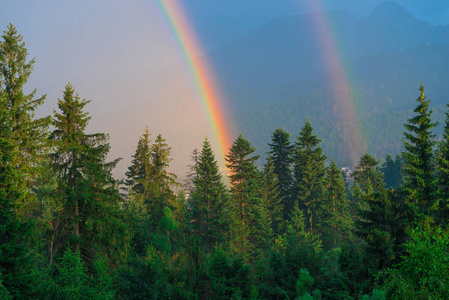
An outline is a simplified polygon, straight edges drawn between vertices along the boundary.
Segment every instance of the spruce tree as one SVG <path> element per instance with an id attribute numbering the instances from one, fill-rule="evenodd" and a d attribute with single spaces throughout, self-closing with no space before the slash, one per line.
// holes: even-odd
<path id="1" fill-rule="evenodd" d="M 3 295 L 9 295 L 15 298 L 27 298 L 27 292 L 31 291 L 30 280 L 30 276 L 32 271 L 31 258 L 31 249 L 29 243 L 29 239 L 33 232 L 33 223 L 29 220 L 21 220 L 15 208 L 16 202 L 21 200 L 26 197 L 27 193 L 26 183 L 23 174 L 16 166 L 16 158 L 19 154 L 14 138 L 11 114 L 12 112 L 4 109 L 4 99 L 0 92 L 0 104 L 2 108 L 0 111 L 0 285 L 7 291 L 3 291 Z"/>
<path id="2" fill-rule="evenodd" d="M 266 164 L 264 166 L 262 173 L 262 199 L 266 204 L 272 227 L 273 233 L 279 236 L 284 228 L 284 222 L 283 215 L 284 207 L 282 203 L 282 199 L 280 196 L 278 181 L 277 177 L 274 171 L 274 164 L 271 156 L 268 156 Z"/>
<path id="3" fill-rule="evenodd" d="M 197 176 L 193 181 L 195 188 L 191 193 L 190 206 L 192 217 L 190 222 L 193 233 L 200 239 L 203 251 L 207 253 L 211 253 L 214 246 L 225 243 L 229 235 L 229 230 L 230 222 L 228 197 L 226 189 L 222 181 L 222 177 L 219 171 L 218 164 L 213 153 L 209 140 L 206 138 L 198 158 L 197 166 L 195 167 Z"/>
<path id="4" fill-rule="evenodd" d="M 324 201 L 322 207 L 324 218 L 324 226 L 323 231 L 325 238 L 330 246 L 331 247 L 336 247 L 343 243 L 351 240 L 352 230 L 352 221 L 350 211 L 349 203 L 347 198 L 345 185 L 342 174 L 333 160 L 326 170 L 326 175 L 324 181 Z"/>
<path id="5" fill-rule="evenodd" d="M 187 177 L 186 182 L 184 186 L 185 190 L 189 191 L 190 192 L 194 190 L 195 186 L 193 182 L 198 178 L 198 174 L 197 171 L 199 158 L 200 154 L 199 150 L 196 147 L 192 152 L 190 156 L 191 165 L 188 166 L 188 170 L 186 176 Z"/>
<path id="6" fill-rule="evenodd" d="M 150 152 L 150 137 L 151 135 L 147 127 L 143 135 L 139 139 L 135 153 L 131 162 L 132 164 L 128 169 L 128 170 L 125 174 L 127 178 L 125 181 L 125 184 L 128 188 L 128 194 L 144 194 L 144 189 L 142 181 L 146 178 L 149 173 L 151 155 Z"/>
<path id="7" fill-rule="evenodd" d="M 0 86 L 4 99 L 1 109 L 6 109 L 10 111 L 12 137 L 15 143 L 18 147 L 18 152 L 15 156 L 15 163 L 24 175 L 27 183 L 27 188 L 31 190 L 38 175 L 41 159 L 46 146 L 47 136 L 47 129 L 50 122 L 50 117 L 34 119 L 34 114 L 36 110 L 45 100 L 45 95 L 39 98 L 35 99 L 36 89 L 27 95 L 24 91 L 25 86 L 32 72 L 34 63 L 34 59 L 27 62 L 28 53 L 21 36 L 13 25 L 9 23 L 8 30 L 2 35 L 3 41 L 0 42 Z M 15 208 L 20 215 L 29 215 L 32 211 L 35 200 L 32 193 L 28 193 L 26 197 L 20 199 L 16 199 Z"/>
<path id="8" fill-rule="evenodd" d="M 435 136 L 431 130 L 438 124 L 431 121 L 431 116 L 433 111 L 429 109 L 430 100 L 427 100 L 424 94 L 424 88 L 421 83 L 420 90 L 420 95 L 417 99 L 418 104 L 414 111 L 416 115 L 410 119 L 404 125 L 407 130 L 404 134 L 403 142 L 405 151 L 402 154 L 405 160 L 404 175 L 405 173 L 405 182 L 404 187 L 408 196 L 407 201 L 409 208 L 410 218 L 410 222 L 427 223 L 431 222 L 432 216 L 437 204 L 436 193 L 437 180 L 434 175 L 435 171 L 433 149 L 436 143 Z"/>
<path id="9" fill-rule="evenodd" d="M 368 209 L 368 205 L 365 198 L 369 197 L 380 188 L 384 186 L 382 175 L 377 168 L 378 162 L 375 158 L 370 155 L 371 154 L 365 153 L 360 159 L 360 163 L 356 166 L 356 170 L 351 175 L 354 180 L 354 183 L 350 191 L 350 198 L 352 202 L 352 214 L 354 221 L 359 219 L 358 211 Z"/>
<path id="10" fill-rule="evenodd" d="M 250 254 L 254 253 L 254 247 L 261 243 L 260 236 L 265 237 L 268 235 L 265 231 L 271 227 L 266 226 L 267 217 L 266 210 L 261 203 L 259 173 L 255 164 L 260 155 L 251 156 L 256 149 L 240 134 L 231 147 L 228 155 L 226 155 L 227 166 L 230 172 L 229 179 L 231 187 L 230 191 L 231 201 L 231 210 L 234 214 L 234 220 L 231 229 L 231 238 L 234 246 L 237 251 L 243 254 Z"/>
<path id="11" fill-rule="evenodd" d="M 295 180 L 292 197 L 298 202 L 299 208 L 304 211 L 307 221 L 307 229 L 311 232 L 315 231 L 320 224 L 320 210 L 323 200 L 323 181 L 325 173 L 325 169 L 324 164 L 327 157 L 322 154 L 322 150 L 319 146 L 320 141 L 317 136 L 312 134 L 313 129 L 308 119 L 307 119 L 295 143 L 294 166 L 294 174 Z"/>
<path id="12" fill-rule="evenodd" d="M 437 218 L 438 217 L 437 223 L 444 225 L 447 225 L 449 222 L 449 113 L 447 110 L 445 113 L 446 117 L 444 130 L 443 133 L 443 138 L 439 145 L 439 147 L 436 158 L 437 162 L 438 180 L 438 196 L 439 202 Z M 449 104 L 445 105 L 449 108 Z"/>
<path id="13" fill-rule="evenodd" d="M 360 158 L 360 162 L 351 176 L 353 177 L 355 184 L 359 185 L 366 194 L 370 190 L 375 190 L 379 187 L 384 185 L 383 180 L 382 174 L 378 171 L 377 166 L 379 162 L 372 156 L 367 153 Z"/>
<path id="14" fill-rule="evenodd" d="M 293 147 L 290 143 L 290 133 L 286 132 L 282 127 L 274 131 L 272 135 L 272 143 L 268 144 L 271 150 L 269 152 L 272 158 L 274 167 L 274 172 L 277 176 L 278 182 L 279 195 L 282 200 L 282 203 L 284 207 L 284 218 L 288 217 L 293 208 L 294 199 L 291 199 L 290 195 L 293 182 L 293 176 L 291 168 L 292 161 Z"/>
<path id="15" fill-rule="evenodd" d="M 177 176 L 169 171 L 169 168 L 171 160 L 170 155 L 171 149 L 161 135 L 159 134 L 150 149 L 151 158 L 150 163 L 151 163 L 150 172 L 145 180 L 145 184 L 144 189 L 149 192 L 144 196 L 144 203 L 148 206 L 149 212 L 153 220 L 156 224 L 160 221 L 164 214 L 164 207 L 168 207 L 172 209 L 176 208 L 176 198 L 173 189 L 181 186 L 177 181 Z"/>
<path id="16" fill-rule="evenodd" d="M 58 176 L 57 201 L 62 201 L 63 211 L 60 215 L 55 217 L 61 219 L 61 223 L 58 233 L 60 249 L 55 249 L 55 252 L 62 249 L 68 244 L 72 246 L 75 252 L 80 251 L 83 258 L 92 262 L 97 252 L 108 254 L 109 259 L 118 260 L 127 252 L 127 230 L 119 208 L 120 197 L 118 191 L 117 183 L 113 178 L 111 172 L 119 160 L 106 163 L 106 158 L 110 148 L 107 142 L 108 136 L 102 133 L 86 134 L 85 130 L 90 118 L 83 108 L 91 101 L 81 100 L 72 86 L 68 84 L 63 94 L 63 99 L 57 101 L 60 112 L 54 111 L 53 125 L 55 129 L 50 136 L 54 142 L 54 151 L 51 155 L 53 162 L 53 167 Z"/>
<path id="17" fill-rule="evenodd" d="M 401 175 L 402 167 L 402 158 L 398 154 L 394 160 L 389 154 L 388 154 L 380 169 L 381 173 L 382 172 L 386 188 L 394 189 L 398 188 L 401 183 L 402 179 L 402 173 Z"/>
<path id="18" fill-rule="evenodd" d="M 365 247 L 369 265 L 377 271 L 390 267 L 396 262 L 398 262 L 401 252 L 401 246 L 405 241 L 407 237 L 406 232 L 409 228 L 407 216 L 407 210 L 404 200 L 405 196 L 402 190 L 395 191 L 385 189 L 381 186 L 377 191 L 370 194 L 365 197 L 367 207 L 360 209 L 358 213 L 360 217 L 356 222 L 356 234 L 363 239 L 367 245 Z"/>

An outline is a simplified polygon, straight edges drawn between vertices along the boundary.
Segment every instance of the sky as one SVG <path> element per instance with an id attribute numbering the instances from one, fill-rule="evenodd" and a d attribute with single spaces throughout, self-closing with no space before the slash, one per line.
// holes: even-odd
<path id="1" fill-rule="evenodd" d="M 115 172 L 116 177 L 121 178 L 129 165 L 139 137 L 148 125 L 153 141 L 160 133 L 172 148 L 173 160 L 171 170 L 182 177 L 189 163 L 188 158 L 194 148 L 200 148 L 205 136 L 210 135 L 209 126 L 201 106 L 184 56 L 156 0 L 119 1 L 115 0 L 79 0 L 75 1 L 49 0 L 34 1 L 30 0 L 0 0 L 0 31 L 4 31 L 9 23 L 13 24 L 23 36 L 30 56 L 36 59 L 32 75 L 26 86 L 28 92 L 37 88 L 37 96 L 47 94 L 45 104 L 37 111 L 40 116 L 51 114 L 57 107 L 57 99 L 61 97 L 66 84 L 70 82 L 80 97 L 93 101 L 86 107 L 92 117 L 88 131 L 109 133 L 111 146 L 110 158 L 123 157 Z M 307 0 L 186 0 L 181 2 L 202 47 L 195 55 L 200 56 L 225 46 L 255 29 L 275 19 L 308 12 Z M 449 21 L 449 1 L 397 0 L 399 4 L 403 5 L 416 17 L 424 20 L 433 25 L 447 25 Z M 383 0 L 320 0 L 322 9 L 340 9 L 360 17 L 365 16 Z"/>

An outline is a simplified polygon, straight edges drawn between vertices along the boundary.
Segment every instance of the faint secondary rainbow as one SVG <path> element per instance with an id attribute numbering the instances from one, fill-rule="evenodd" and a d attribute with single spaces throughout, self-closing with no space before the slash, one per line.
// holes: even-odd
<path id="1" fill-rule="evenodd" d="M 357 114 L 355 105 L 352 94 L 349 77 L 345 68 L 342 57 L 336 43 L 336 34 L 333 34 L 331 25 L 325 14 L 323 5 L 320 0 L 307 0 L 303 2 L 311 12 L 311 21 L 316 32 L 318 46 L 321 49 L 323 58 L 329 65 L 328 77 L 333 87 L 333 112 L 337 117 L 343 129 L 343 134 L 344 142 L 348 144 L 348 150 L 353 164 L 356 163 L 366 150 L 366 145 L 360 132 L 360 125 Z"/>
<path id="2" fill-rule="evenodd" d="M 182 1 L 170 0 L 158 0 L 162 11 L 184 54 L 191 70 L 196 87 L 200 97 L 202 107 L 204 111 L 208 121 L 212 135 L 212 142 L 217 153 L 217 160 L 221 168 L 225 170 L 224 157 L 232 143 L 230 131 L 225 118 L 225 110 L 222 104 L 223 99 L 219 92 L 218 86 L 208 64 L 203 60 L 195 59 L 195 54 L 201 53 L 201 47 L 188 21 L 180 3 Z"/>

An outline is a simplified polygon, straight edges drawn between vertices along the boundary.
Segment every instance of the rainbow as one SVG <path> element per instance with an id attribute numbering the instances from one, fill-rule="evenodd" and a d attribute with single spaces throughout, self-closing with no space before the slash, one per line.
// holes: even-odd
<path id="1" fill-rule="evenodd" d="M 223 104 L 223 98 L 220 93 L 214 77 L 207 62 L 199 59 L 195 59 L 194 55 L 202 52 L 198 40 L 191 27 L 186 17 L 181 5 L 181 1 L 171 0 L 158 0 L 161 9 L 179 45 L 182 50 L 189 65 L 201 101 L 201 105 L 207 118 L 210 128 L 212 136 L 212 143 L 217 153 L 217 160 L 221 169 L 225 171 L 225 164 L 224 157 L 232 143 L 231 134 L 225 119 L 226 112 Z"/>
<path id="2" fill-rule="evenodd" d="M 330 71 L 327 75 L 333 88 L 333 111 L 339 120 L 339 125 L 342 126 L 344 143 L 347 144 L 348 149 L 352 163 L 355 164 L 364 153 L 367 147 L 359 130 L 360 126 L 356 111 L 356 106 L 352 94 L 349 77 L 345 69 L 344 63 L 335 39 L 337 35 L 332 33 L 332 27 L 325 14 L 325 10 L 320 0 L 306 0 L 304 2 L 311 14 L 311 18 L 312 26 L 316 33 L 318 46 L 321 50 L 323 58 L 329 66 Z"/>
<path id="3" fill-rule="evenodd" d="M 229 127 L 226 123 L 225 118 L 226 113 L 223 104 L 223 99 L 210 67 L 205 60 L 195 59 L 194 55 L 200 53 L 201 48 L 197 38 L 185 15 L 181 1 L 171 0 L 158 0 L 159 5 L 189 65 L 201 101 L 201 105 L 207 118 L 212 136 L 212 142 L 216 151 L 220 166 L 224 171 L 224 156 L 232 142 Z M 355 163 L 366 150 L 366 145 L 359 130 L 360 125 L 357 115 L 349 79 L 335 39 L 336 35 L 332 33 L 331 26 L 324 12 L 324 8 L 320 0 L 305 0 L 304 3 L 311 12 L 311 17 L 312 26 L 316 33 L 318 46 L 321 50 L 323 58 L 329 66 L 328 78 L 332 86 L 333 111 L 343 132 L 343 141 L 347 146 L 352 162 Z"/>

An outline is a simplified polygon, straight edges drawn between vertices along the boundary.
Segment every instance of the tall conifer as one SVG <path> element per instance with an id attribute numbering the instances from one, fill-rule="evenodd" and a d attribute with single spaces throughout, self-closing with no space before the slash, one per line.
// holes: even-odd
<path id="1" fill-rule="evenodd" d="M 312 134 L 313 129 L 308 119 L 307 119 L 295 143 L 294 166 L 294 174 L 295 180 L 292 197 L 298 201 L 299 208 L 303 210 L 305 214 L 307 222 L 307 229 L 312 232 L 317 229 L 320 222 L 320 209 L 323 199 L 323 181 L 325 173 L 325 169 L 324 165 L 326 158 L 319 146 L 320 140 L 317 136 Z"/>
<path id="2" fill-rule="evenodd" d="M 144 194 L 144 189 L 142 181 L 147 177 L 150 171 L 149 169 L 150 165 L 151 156 L 150 151 L 150 137 L 151 135 L 147 127 L 143 135 L 139 139 L 135 153 L 131 162 L 132 164 L 128 169 L 128 170 L 125 174 L 127 177 L 125 184 L 128 188 L 128 192 L 134 194 Z"/>
<path id="3" fill-rule="evenodd" d="M 170 163 L 172 159 L 170 157 L 171 149 L 166 142 L 166 140 L 159 134 L 150 149 L 151 159 L 151 163 L 150 172 L 145 184 L 149 184 L 145 189 L 149 192 L 145 196 L 144 202 L 148 205 L 149 210 L 154 222 L 159 223 L 164 214 L 164 207 L 168 207 L 173 210 L 176 206 L 176 196 L 173 189 L 181 186 L 177 181 L 177 175 L 169 171 Z"/>
<path id="4" fill-rule="evenodd" d="M 286 132 L 283 128 L 277 128 L 272 135 L 272 143 L 268 144 L 271 150 L 269 152 L 272 158 L 274 167 L 274 172 L 277 176 L 278 182 L 279 195 L 282 200 L 282 203 L 284 207 L 284 218 L 288 217 L 293 208 L 293 200 L 291 197 L 291 190 L 293 182 L 293 176 L 291 168 L 293 151 L 293 145 L 290 144 L 290 133 Z"/>
<path id="5" fill-rule="evenodd" d="M 228 155 L 226 155 L 227 166 L 230 172 L 229 180 L 231 187 L 230 193 L 231 197 L 231 209 L 234 213 L 235 220 L 231 229 L 231 236 L 235 249 L 242 253 L 249 254 L 253 252 L 256 241 L 259 228 L 257 226 L 258 206 L 260 203 L 260 188 L 258 171 L 255 165 L 255 161 L 259 158 L 260 155 L 250 156 L 256 149 L 240 134 L 231 147 Z"/>
<path id="6" fill-rule="evenodd" d="M 445 113 L 446 116 L 445 125 L 443 133 L 443 138 L 439 145 L 439 150 L 436 157 L 437 163 L 437 168 L 439 177 L 438 182 L 438 197 L 439 201 L 438 214 L 438 223 L 446 225 L 449 223 L 449 113 L 447 110 Z M 447 108 L 449 108 L 449 104 L 446 104 Z"/>
<path id="7" fill-rule="evenodd" d="M 284 207 L 282 203 L 282 199 L 280 195 L 277 176 L 274 172 L 274 164 L 271 156 L 268 156 L 266 164 L 264 166 L 262 173 L 262 199 L 266 204 L 272 228 L 274 234 L 281 234 L 281 232 L 284 228 L 284 222 L 283 215 Z"/>
<path id="8" fill-rule="evenodd" d="M 404 169 L 405 177 L 405 182 L 404 187 L 408 197 L 407 201 L 410 211 L 410 222 L 426 223 L 430 222 L 437 203 L 436 198 L 436 192 L 437 180 L 434 175 L 435 171 L 433 149 L 436 143 L 435 136 L 431 130 L 438 124 L 431 121 L 431 116 L 433 111 L 429 109 L 430 100 L 426 100 L 424 93 L 424 88 L 421 83 L 420 90 L 420 95 L 417 99 L 418 104 L 414 111 L 416 115 L 410 119 L 404 125 L 407 130 L 404 134 L 403 140 L 405 151 L 402 153 L 405 160 L 405 165 Z"/>
<path id="9" fill-rule="evenodd" d="M 342 174 L 333 160 L 326 170 L 326 174 L 324 182 L 324 202 L 321 208 L 323 210 L 324 220 L 323 230 L 328 243 L 332 247 L 336 247 L 341 244 L 350 240 L 351 239 L 352 225 L 349 203 L 347 198 L 345 185 Z"/>
<path id="10" fill-rule="evenodd" d="M 191 222 L 194 233 L 201 241 L 204 251 L 208 253 L 212 252 L 214 246 L 224 243 L 228 237 L 230 222 L 228 196 L 219 171 L 217 162 L 214 155 L 209 140 L 205 139 L 198 161 L 196 168 L 197 177 L 193 179 L 195 189 L 192 191 L 190 203 L 192 214 L 192 218 Z"/>
<path id="11" fill-rule="evenodd" d="M 28 220 L 20 220 L 15 207 L 16 202 L 24 198 L 27 194 L 26 183 L 23 175 L 20 170 L 16 168 L 16 158 L 19 154 L 14 138 L 10 111 L 4 109 L 4 100 L 2 93 L 0 93 L 0 104 L 2 108 L 0 110 L 0 285 L 7 289 L 8 293 L 15 298 L 27 298 L 27 293 L 30 289 L 30 276 L 32 269 L 29 242 L 28 240 L 33 232 L 33 223 Z"/>
<path id="12" fill-rule="evenodd" d="M 3 41 L 0 42 L 0 90 L 2 90 L 4 101 L 0 109 L 6 109 L 10 111 L 12 134 L 15 143 L 18 147 L 18 152 L 15 156 L 15 163 L 25 175 L 28 189 L 31 190 L 37 177 L 41 159 L 46 145 L 47 129 L 50 122 L 50 117 L 34 119 L 35 110 L 45 101 L 45 95 L 35 100 L 36 88 L 28 96 L 24 91 L 24 87 L 28 80 L 33 69 L 34 59 L 27 62 L 28 53 L 24 42 L 22 42 L 23 37 L 19 35 L 15 27 L 10 24 L 7 31 L 2 35 Z M 23 215 L 28 214 L 32 211 L 33 196 L 30 192 L 27 196 L 21 199 L 16 199 L 16 210 Z"/>
<path id="13" fill-rule="evenodd" d="M 62 214 L 54 217 L 60 218 L 62 224 L 57 232 L 60 247 L 64 249 L 67 244 L 71 244 L 75 251 L 81 250 L 82 257 L 91 262 L 98 251 L 108 254 L 110 258 L 117 260 L 125 253 L 127 248 L 126 229 L 119 210 L 120 197 L 118 192 L 117 183 L 112 177 L 111 171 L 119 161 L 105 162 L 110 146 L 107 142 L 108 136 L 102 133 L 86 134 L 85 130 L 90 118 L 83 108 L 91 101 L 81 100 L 72 86 L 68 84 L 63 94 L 63 99 L 57 101 L 60 112 L 54 111 L 53 125 L 55 129 L 50 136 L 54 142 L 54 151 L 51 155 L 54 169 L 58 175 L 58 194 L 55 201 L 61 201 L 64 208 Z"/>

